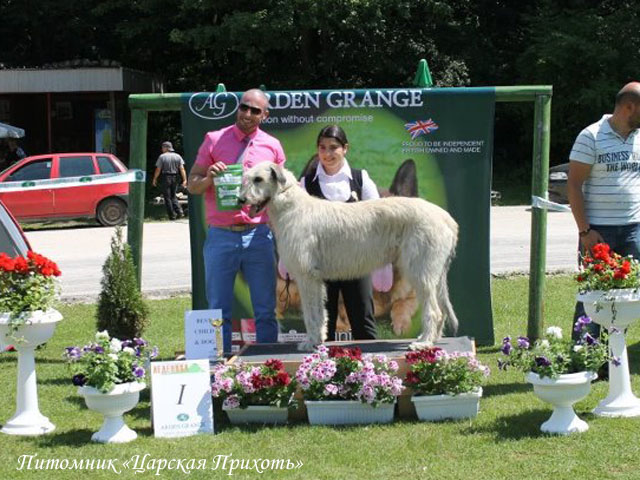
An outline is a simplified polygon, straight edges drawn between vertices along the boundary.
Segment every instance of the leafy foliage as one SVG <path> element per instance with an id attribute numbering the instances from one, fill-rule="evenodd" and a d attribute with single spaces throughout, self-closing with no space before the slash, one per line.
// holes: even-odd
<path id="1" fill-rule="evenodd" d="M 504 337 L 501 349 L 506 358 L 498 361 L 500 368 L 505 369 L 510 365 L 526 373 L 531 372 L 537 373 L 541 377 L 556 378 L 560 375 L 588 371 L 596 372 L 601 366 L 609 360 L 609 354 L 606 342 L 606 335 L 602 335 L 600 340 L 593 337 L 586 331 L 586 326 L 592 321 L 587 317 L 582 317 L 576 322 L 575 329 L 579 334 L 579 341 L 565 341 L 562 337 L 562 330 L 554 325 L 546 330 L 545 337 L 532 344 L 527 337 L 519 336 L 514 345 L 510 337 Z"/>
<path id="2" fill-rule="evenodd" d="M 405 383 L 412 388 L 416 395 L 456 395 L 471 392 L 479 388 L 490 373 L 489 368 L 479 363 L 473 354 L 458 352 L 449 353 L 437 347 L 423 349 L 405 353 L 406 362 L 409 367 L 406 377 Z"/>
<path id="3" fill-rule="evenodd" d="M 216 398 L 222 398 L 224 407 L 232 408 L 245 408 L 251 405 L 268 405 L 282 408 L 294 406 L 293 395 L 296 388 L 296 381 L 291 379 L 289 375 L 285 370 L 282 361 L 275 359 L 271 359 L 258 366 L 247 365 L 238 363 L 234 364 L 218 364 L 214 369 L 214 376 L 212 386 L 212 395 Z"/>
<path id="4" fill-rule="evenodd" d="M 98 330 L 108 330 L 113 335 L 121 339 L 132 339 L 136 337 L 140 337 L 147 323 L 149 310 L 143 298 L 137 283 L 134 263 L 129 245 L 122 242 L 122 227 L 117 227 L 111 242 L 111 251 L 103 266 L 103 275 L 96 316 Z"/>
<path id="5" fill-rule="evenodd" d="M 588 254 L 582 257 L 580 268 L 579 272 L 575 276 L 581 291 L 591 291 L 598 290 L 607 291 L 613 289 L 636 288 L 640 287 L 640 262 L 631 256 L 624 257 L 610 250 L 610 246 L 605 243 L 599 243 L 594 246 L 592 250 L 592 255 Z"/>
<path id="6" fill-rule="evenodd" d="M 304 357 L 296 373 L 296 377 L 300 385 L 305 400 L 355 400 L 375 406 L 381 403 L 392 403 L 401 393 L 403 388 L 401 379 L 393 374 L 399 369 L 396 361 L 389 361 L 385 355 L 362 354 L 359 348 L 350 349 L 334 346 L 328 348 L 321 344 L 313 354 Z"/>
<path id="7" fill-rule="evenodd" d="M 146 375 L 145 363 L 157 355 L 156 347 L 150 348 L 148 342 L 141 338 L 122 341 L 117 338 L 111 338 L 108 331 L 102 331 L 95 334 L 95 341 L 81 348 L 75 346 L 65 348 L 65 356 L 73 373 L 72 382 L 77 386 L 89 386 L 97 389 L 106 394 L 113 389 L 115 385 L 131 382 L 144 382 Z"/>
<path id="8" fill-rule="evenodd" d="M 55 278 L 61 274 L 56 264 L 47 258 L 30 250 L 26 257 L 18 256 L 11 258 L 5 253 L 0 253 L 0 313 L 8 313 L 10 329 L 12 333 L 25 322 L 29 313 L 40 310 L 45 311 L 51 308 L 55 300 L 57 292 L 57 284 Z"/>

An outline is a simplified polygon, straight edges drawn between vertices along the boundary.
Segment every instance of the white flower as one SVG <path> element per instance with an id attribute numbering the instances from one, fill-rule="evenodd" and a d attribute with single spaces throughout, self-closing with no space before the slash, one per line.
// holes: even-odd
<path id="1" fill-rule="evenodd" d="M 539 341 L 539 346 L 543 348 L 549 348 L 550 345 L 548 340 L 546 339 L 542 339 L 544 340 Z"/>
<path id="2" fill-rule="evenodd" d="M 105 331 L 100 331 L 96 333 L 95 338 L 98 341 L 105 340 L 109 340 L 109 334 L 107 330 L 103 330 Z"/>
<path id="3" fill-rule="evenodd" d="M 579 352 L 583 350 L 584 348 L 584 346 L 582 345 L 577 345 L 573 346 L 573 352 Z"/>
<path id="4" fill-rule="evenodd" d="M 135 355 L 135 352 L 133 348 L 129 347 L 125 347 L 123 350 L 123 352 L 124 352 L 131 355 Z"/>
<path id="5" fill-rule="evenodd" d="M 115 338 L 112 338 L 110 342 L 110 350 L 115 353 L 120 352 L 122 349 L 122 343 L 119 339 Z"/>
<path id="6" fill-rule="evenodd" d="M 111 353 L 109 354 L 108 355 L 108 356 L 111 360 L 116 361 L 118 360 L 118 355 L 114 354 L 116 353 Z"/>
<path id="7" fill-rule="evenodd" d="M 552 326 L 546 329 L 546 336 L 560 340 L 562 339 L 562 329 L 556 326 Z"/>

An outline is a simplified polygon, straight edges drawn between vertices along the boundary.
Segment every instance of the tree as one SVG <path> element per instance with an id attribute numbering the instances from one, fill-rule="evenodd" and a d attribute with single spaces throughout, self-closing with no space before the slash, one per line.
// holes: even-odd
<path id="1" fill-rule="evenodd" d="M 137 283 L 134 263 L 129 245 L 122 242 L 122 227 L 117 227 L 111 241 L 111 251 L 103 266 L 103 275 L 97 311 L 97 327 L 99 331 L 107 330 L 111 336 L 121 339 L 132 339 L 140 336 L 147 323 L 149 310 L 142 296 Z"/>

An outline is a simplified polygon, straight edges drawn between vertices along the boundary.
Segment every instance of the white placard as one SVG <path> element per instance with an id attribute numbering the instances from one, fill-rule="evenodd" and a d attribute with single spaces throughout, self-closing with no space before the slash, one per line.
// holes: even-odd
<path id="1" fill-rule="evenodd" d="M 213 433 L 214 429 L 213 419 L 209 363 L 208 359 L 195 360 L 156 362 L 151 362 L 152 402 L 152 409 L 154 433 L 155 437 L 163 437 L 168 438 L 189 436 L 201 433 Z"/>
<path id="2" fill-rule="evenodd" d="M 222 313 L 220 309 L 213 310 L 190 310 L 185 312 L 185 357 L 190 360 L 193 359 L 202 359 L 217 360 L 222 354 L 223 347 L 222 342 Z M 212 323 L 215 321 L 217 326 Z"/>

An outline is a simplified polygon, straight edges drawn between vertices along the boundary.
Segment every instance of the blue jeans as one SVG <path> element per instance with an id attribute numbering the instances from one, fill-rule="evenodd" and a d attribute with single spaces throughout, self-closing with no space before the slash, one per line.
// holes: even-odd
<path id="1" fill-rule="evenodd" d="M 234 232 L 210 226 L 203 249 L 207 298 L 210 309 L 221 309 L 224 322 L 223 327 L 224 351 L 227 353 L 231 352 L 232 338 L 232 326 L 231 322 L 234 284 L 236 275 L 240 270 L 249 287 L 256 325 L 257 343 L 275 343 L 278 339 L 278 324 L 275 317 L 276 295 L 275 255 L 273 235 L 267 225 L 262 224 L 245 232 Z"/>
<path id="2" fill-rule="evenodd" d="M 597 231 L 602 237 L 605 243 L 609 244 L 613 251 L 623 256 L 632 255 L 635 259 L 640 259 L 640 224 L 628 224 L 630 225 L 614 226 L 591 225 L 591 229 Z M 584 308 L 582 302 L 577 302 L 575 308 L 573 321 L 575 322 L 579 317 L 585 315 Z M 591 323 L 588 329 L 592 335 L 599 335 L 601 326 Z M 572 335 L 575 340 L 578 336 L 572 329 Z"/>

